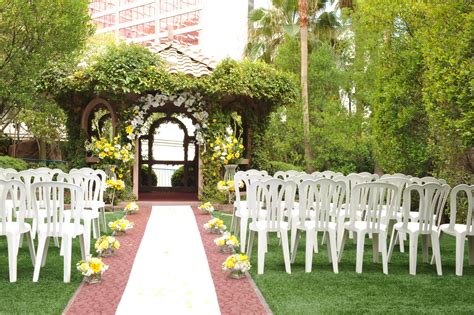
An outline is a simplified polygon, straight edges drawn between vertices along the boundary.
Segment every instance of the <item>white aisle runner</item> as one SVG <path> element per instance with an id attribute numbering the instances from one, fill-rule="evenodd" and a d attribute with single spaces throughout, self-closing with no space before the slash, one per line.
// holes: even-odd
<path id="1" fill-rule="evenodd" d="M 184 314 L 220 314 L 219 307 L 213 282 L 202 242 L 191 207 L 187 206 L 154 206 L 151 213 L 143 238 L 135 259 L 127 286 L 115 314 Z"/>

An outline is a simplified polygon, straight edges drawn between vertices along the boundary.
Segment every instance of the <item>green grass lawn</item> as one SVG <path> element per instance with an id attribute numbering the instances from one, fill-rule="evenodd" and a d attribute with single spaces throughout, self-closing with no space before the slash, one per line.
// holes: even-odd
<path id="1" fill-rule="evenodd" d="M 465 252 L 464 273 L 463 277 L 455 277 L 455 239 L 447 236 L 442 239 L 441 249 L 443 276 L 437 276 L 435 265 L 423 264 L 420 245 L 417 266 L 417 276 L 409 275 L 408 252 L 402 254 L 396 247 L 389 269 L 389 275 L 382 274 L 382 264 L 372 263 L 372 249 L 370 240 L 366 239 L 364 261 L 362 274 L 355 273 L 355 264 L 356 248 L 352 241 L 348 239 L 339 268 L 339 274 L 334 274 L 328 260 L 326 245 L 319 246 L 319 254 L 313 255 L 313 270 L 310 274 L 304 272 L 305 241 L 303 236 L 299 243 L 297 258 L 292 266 L 292 274 L 285 274 L 282 250 L 274 233 L 270 239 L 268 250 L 265 259 L 265 273 L 257 276 L 257 241 L 255 241 L 251 260 L 252 266 L 250 273 L 256 284 L 261 291 L 274 314 L 305 314 L 364 313 L 446 314 L 474 314 L 474 266 L 469 266 L 467 260 L 467 247 Z M 230 217 L 222 216 L 226 223 L 230 228 Z M 408 250 L 407 241 L 404 250 Z"/>
<path id="2" fill-rule="evenodd" d="M 8 253 L 5 237 L 0 237 L 0 314 L 61 314 L 70 299 L 78 287 L 82 280 L 82 275 L 75 269 L 75 265 L 81 258 L 78 238 L 73 242 L 71 276 L 71 282 L 67 284 L 63 283 L 63 257 L 59 255 L 59 248 L 56 248 L 52 240 L 49 249 L 46 265 L 41 269 L 39 281 L 36 283 L 32 283 L 33 269 L 26 241 L 18 253 L 18 278 L 16 283 L 9 283 L 8 260 Z M 123 217 L 123 212 L 107 213 L 107 220 L 111 221 Z M 91 253 L 93 253 L 93 247 L 94 241 L 91 239 Z M 35 240 L 35 249 L 37 245 Z"/>

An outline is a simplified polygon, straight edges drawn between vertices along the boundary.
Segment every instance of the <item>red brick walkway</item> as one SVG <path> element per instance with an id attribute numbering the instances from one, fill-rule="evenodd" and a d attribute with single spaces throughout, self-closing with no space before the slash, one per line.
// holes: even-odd
<path id="1" fill-rule="evenodd" d="M 125 289 L 137 251 L 143 236 L 150 213 L 152 202 L 140 203 L 140 213 L 129 217 L 135 224 L 134 228 L 125 235 L 117 237 L 121 244 L 121 248 L 114 257 L 104 258 L 104 262 L 109 265 L 109 270 L 104 274 L 102 283 L 98 285 L 82 285 L 65 311 L 69 314 L 114 314 Z M 238 280 L 230 279 L 221 269 L 222 262 L 227 258 L 226 254 L 219 253 L 213 242 L 216 235 L 208 234 L 203 230 L 202 225 L 208 221 L 211 216 L 199 214 L 197 208 L 193 207 L 196 219 L 201 235 L 215 287 L 220 308 L 222 314 L 265 314 L 269 312 L 254 288 L 250 279 L 245 278 Z"/>

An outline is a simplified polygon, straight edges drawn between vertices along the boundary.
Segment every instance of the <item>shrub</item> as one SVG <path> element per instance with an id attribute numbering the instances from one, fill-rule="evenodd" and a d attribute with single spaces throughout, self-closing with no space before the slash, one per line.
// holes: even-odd
<path id="1" fill-rule="evenodd" d="M 28 166 L 26 162 L 20 159 L 15 158 L 8 156 L 0 156 L 0 168 L 12 168 L 18 171 L 25 170 L 29 167 Z"/>
<path id="2" fill-rule="evenodd" d="M 184 172 L 184 166 L 181 166 L 174 172 L 171 179 L 171 183 L 173 187 L 182 186 L 184 186 L 183 180 Z M 194 167 L 189 167 L 188 172 L 188 181 L 187 186 L 196 186 L 196 183 L 195 176 L 193 176 L 194 171 Z"/>
<path id="3" fill-rule="evenodd" d="M 149 176 L 148 171 L 148 166 L 146 165 L 142 165 L 140 171 L 140 182 L 142 186 L 147 186 L 151 185 L 152 186 L 156 186 L 157 184 L 157 175 L 152 170 L 151 174 L 151 177 Z"/>
<path id="4" fill-rule="evenodd" d="M 287 163 L 279 161 L 271 161 L 269 162 L 270 166 L 269 171 L 268 169 L 269 174 L 273 175 L 274 174 L 278 171 L 288 171 L 290 170 L 303 171 L 305 170 L 301 167 L 297 166 Z"/>

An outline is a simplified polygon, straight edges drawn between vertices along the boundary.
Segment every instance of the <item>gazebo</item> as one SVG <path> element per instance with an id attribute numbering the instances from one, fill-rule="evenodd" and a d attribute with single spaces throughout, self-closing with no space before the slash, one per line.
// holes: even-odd
<path id="1" fill-rule="evenodd" d="M 293 105 L 297 96 L 295 81 L 290 75 L 277 70 L 271 66 L 260 62 L 238 61 L 227 59 L 218 64 L 196 48 L 183 46 L 176 43 L 169 43 L 145 48 L 141 46 L 121 44 L 109 47 L 101 54 L 88 61 L 83 61 L 76 69 L 53 68 L 45 75 L 40 89 L 52 95 L 68 115 L 69 152 L 74 158 L 76 164 L 102 162 L 86 151 L 85 145 L 92 136 L 96 135 L 97 127 L 93 125 L 94 113 L 98 110 L 107 111 L 95 124 L 102 125 L 108 120 L 115 136 L 119 136 L 119 142 L 130 148 L 134 158 L 130 160 L 131 175 L 128 179 L 133 187 L 133 192 L 137 197 L 140 190 L 147 188 L 140 176 L 151 178 L 153 165 L 172 164 L 182 166 L 182 187 L 172 187 L 176 190 L 196 192 L 199 196 L 213 195 L 223 164 L 213 160 L 209 144 L 217 131 L 225 129 L 232 113 L 238 113 L 242 121 L 239 133 L 245 148 L 244 155 L 240 163 L 249 166 L 258 166 L 258 143 L 265 128 L 267 116 L 279 105 Z M 172 123 L 177 125 L 184 135 L 183 143 L 184 159 L 180 161 L 155 159 L 152 152 L 142 152 L 142 144 L 153 145 L 153 131 L 164 123 Z M 182 122 L 183 118 L 189 120 L 187 125 Z M 196 148 L 193 155 L 189 147 Z"/>

